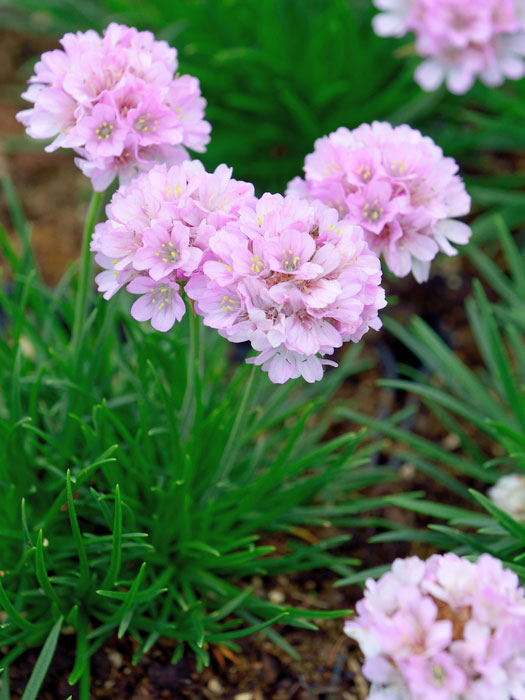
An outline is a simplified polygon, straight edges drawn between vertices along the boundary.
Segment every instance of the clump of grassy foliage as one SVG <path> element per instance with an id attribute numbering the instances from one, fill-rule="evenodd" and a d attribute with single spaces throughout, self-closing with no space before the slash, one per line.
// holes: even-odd
<path id="1" fill-rule="evenodd" d="M 359 524 L 359 514 L 378 505 L 379 499 L 360 498 L 357 490 L 392 477 L 390 470 L 366 467 L 371 450 L 360 448 L 361 437 L 351 432 L 325 439 L 332 420 L 331 400 L 345 378 L 362 367 L 354 350 L 342 357 L 342 366 L 313 387 L 297 381 L 276 388 L 260 370 L 232 360 L 230 344 L 202 326 L 191 310 L 173 333 L 159 334 L 134 322 L 118 298 L 108 303 L 91 290 L 87 299 L 87 321 L 81 329 L 75 322 L 78 305 L 74 268 L 54 289 L 45 286 L 31 257 L 29 228 L 8 177 L 3 184 L 22 243 L 19 254 L 2 228 L 0 242 L 8 266 L 0 287 L 0 302 L 3 313 L 0 340 L 0 539 L 0 606 L 7 616 L 0 627 L 0 647 L 8 650 L 0 664 L 5 670 L 29 646 L 44 645 L 23 700 L 36 698 L 63 626 L 74 627 L 77 640 L 76 661 L 68 681 L 79 686 L 81 699 L 89 698 L 90 657 L 112 633 L 132 635 L 138 642 L 135 662 L 162 636 L 176 640 L 174 663 L 190 650 L 201 668 L 209 662 L 210 647 L 216 643 L 236 649 L 235 639 L 262 629 L 290 655 L 296 652 L 271 625 L 278 622 L 315 630 L 314 619 L 342 615 L 344 611 L 314 612 L 276 604 L 255 595 L 249 581 L 256 574 L 274 574 L 323 568 L 348 576 L 356 562 L 333 551 L 350 538 L 345 535 L 312 543 L 300 538 L 306 527 Z M 275 554 L 271 534 L 289 534 L 288 553 Z M 8 697 L 8 671 L 4 671 L 3 697 Z"/>

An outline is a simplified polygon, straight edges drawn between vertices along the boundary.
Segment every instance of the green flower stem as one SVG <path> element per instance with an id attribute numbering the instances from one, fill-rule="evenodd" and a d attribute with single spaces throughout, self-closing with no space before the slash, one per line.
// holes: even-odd
<path id="1" fill-rule="evenodd" d="M 247 420 L 257 392 L 257 385 L 253 387 L 255 374 L 258 378 L 261 372 L 256 365 L 252 365 L 249 374 L 238 410 L 213 480 L 204 493 L 202 499 L 204 505 L 213 491 L 218 488 L 226 480 L 238 454 L 242 443 L 242 433 L 246 425 Z"/>
<path id="2" fill-rule="evenodd" d="M 80 261 L 79 280 L 75 304 L 75 308 L 73 328 L 71 338 L 71 346 L 73 357 L 77 357 L 81 343 L 86 320 L 87 306 L 88 290 L 90 278 L 90 265 L 91 261 L 90 246 L 91 236 L 93 232 L 103 195 L 103 193 L 94 191 L 90 201 L 84 227 Z"/>
<path id="3" fill-rule="evenodd" d="M 189 330 L 188 346 L 186 366 L 187 366 L 187 375 L 186 386 L 181 411 L 181 434 L 183 442 L 189 439 L 194 424 L 196 411 L 196 391 L 200 390 L 199 384 L 200 368 L 201 328 L 202 324 L 202 320 L 194 311 L 191 303 L 187 302 L 187 307 Z"/>

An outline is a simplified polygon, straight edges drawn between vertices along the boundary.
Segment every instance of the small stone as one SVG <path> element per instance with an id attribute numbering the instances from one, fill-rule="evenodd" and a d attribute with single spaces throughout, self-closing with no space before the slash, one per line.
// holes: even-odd
<path id="1" fill-rule="evenodd" d="M 252 692 L 244 692 L 242 693 L 237 694 L 234 696 L 234 700 L 253 700 L 254 697 Z"/>
<path id="2" fill-rule="evenodd" d="M 215 678 L 211 678 L 209 682 L 208 683 L 208 688 L 212 693 L 220 695 L 223 691 L 223 689 L 219 681 Z"/>
<path id="3" fill-rule="evenodd" d="M 458 448 L 461 444 L 460 439 L 458 435 L 453 433 L 450 433 L 443 439 L 442 444 L 445 449 L 452 451 Z"/>
<path id="4" fill-rule="evenodd" d="M 399 471 L 399 476 L 400 474 L 401 479 L 406 480 L 411 479 L 415 476 L 416 472 L 416 468 L 410 463 L 404 463 L 401 467 Z"/>
<path id="5" fill-rule="evenodd" d="M 268 599 L 272 602 L 276 604 L 282 604 L 285 600 L 285 596 L 282 591 L 278 590 L 271 590 L 268 594 Z"/>
<path id="6" fill-rule="evenodd" d="M 123 664 L 123 657 L 121 653 L 115 650 L 113 650 L 108 653 L 108 658 L 112 666 L 117 669 L 121 668 Z"/>
<path id="7" fill-rule="evenodd" d="M 19 346 L 21 351 L 24 356 L 31 360 L 35 360 L 36 356 L 35 346 L 27 336 L 22 335 L 19 339 Z"/>

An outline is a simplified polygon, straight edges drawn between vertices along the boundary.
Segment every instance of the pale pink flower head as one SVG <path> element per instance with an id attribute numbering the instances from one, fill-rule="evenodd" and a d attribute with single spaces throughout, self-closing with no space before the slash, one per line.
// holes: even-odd
<path id="1" fill-rule="evenodd" d="M 488 495 L 495 505 L 518 521 L 525 523 L 525 474 L 512 474 L 501 477 L 494 486 L 489 489 Z"/>
<path id="2" fill-rule="evenodd" d="M 203 256 L 202 271 L 192 276 L 186 287 L 187 294 L 195 301 L 195 310 L 204 317 L 204 324 L 215 328 L 232 342 L 248 341 L 259 354 L 247 361 L 262 366 L 274 383 L 282 383 L 301 376 L 308 382 L 319 381 L 323 375 L 323 365 L 335 364 L 324 356 L 330 355 L 347 340 L 359 341 L 369 328 L 380 328 L 378 312 L 385 304 L 378 258 L 368 247 L 362 229 L 347 222 L 339 221 L 336 212 L 320 203 L 310 204 L 298 197 L 265 194 L 261 199 L 239 210 L 238 217 L 210 238 L 208 251 Z"/>
<path id="3" fill-rule="evenodd" d="M 181 319 L 185 310 L 182 292 L 187 282 L 200 268 L 211 239 L 225 223 L 236 220 L 239 207 L 247 206 L 255 201 L 252 185 L 232 179 L 232 170 L 223 165 L 219 166 L 214 173 L 207 173 L 199 161 L 184 161 L 180 166 L 157 165 L 118 188 L 106 210 L 107 220 L 96 226 L 90 246 L 96 254 L 96 261 L 104 270 L 95 277 L 99 289 L 107 300 L 125 285 L 128 292 L 142 295 L 132 304 L 131 313 L 136 320 L 149 321 L 156 330 L 165 332 Z"/>
<path id="4" fill-rule="evenodd" d="M 104 190 L 117 176 L 123 183 L 142 171 L 147 171 L 159 161 L 175 165 L 189 158 L 186 147 L 202 153 L 209 141 L 210 125 L 204 119 L 205 100 L 201 96 L 198 79 L 188 75 L 177 76 L 177 52 L 150 33 L 111 23 L 101 36 L 93 31 L 66 34 L 61 41 L 63 48 L 45 53 L 37 64 L 28 89 L 22 96 L 34 106 L 16 115 L 32 138 L 54 139 L 45 149 L 50 151 L 60 147 L 71 148 L 79 155 L 75 162 L 90 179 L 95 190 Z"/>
<path id="5" fill-rule="evenodd" d="M 371 249 L 383 257 L 393 273 L 401 278 L 411 272 L 420 283 L 428 279 L 430 263 L 439 251 L 451 256 L 458 253 L 451 243 L 467 243 L 471 233 L 467 225 L 452 217 L 467 215 L 470 209 L 470 199 L 458 174 L 458 167 L 453 159 L 445 157 L 440 149 L 432 140 L 406 125 L 395 127 L 385 122 L 374 122 L 370 125 L 364 124 L 352 131 L 342 127 L 335 132 L 316 141 L 313 153 L 305 156 L 305 179 L 294 178 L 286 191 L 311 201 L 319 200 L 336 210 L 340 219 L 361 226 Z"/>
<path id="6" fill-rule="evenodd" d="M 500 699 L 521 700 L 525 686 L 525 595 L 514 573 L 503 568 L 500 561 L 488 555 L 482 555 L 476 563 L 451 554 L 433 556 L 425 562 L 416 557 L 395 561 L 391 569 L 377 581 L 367 580 L 363 599 L 356 604 L 356 617 L 345 623 L 344 632 L 358 642 L 365 657 L 363 673 L 372 684 L 370 698 L 399 698 L 403 700 L 492 700 Z"/>
<path id="7" fill-rule="evenodd" d="M 444 81 L 451 92 L 460 94 L 468 91 L 477 78 L 489 86 L 500 85 L 506 78 L 517 79 L 525 75 L 525 29 L 522 0 L 476 0 L 471 2 L 464 0 L 374 0 L 375 7 L 384 11 L 374 17 L 373 25 L 377 35 L 401 37 L 411 31 L 415 36 L 417 53 L 425 60 L 416 68 L 415 79 L 424 90 L 434 90 Z"/>

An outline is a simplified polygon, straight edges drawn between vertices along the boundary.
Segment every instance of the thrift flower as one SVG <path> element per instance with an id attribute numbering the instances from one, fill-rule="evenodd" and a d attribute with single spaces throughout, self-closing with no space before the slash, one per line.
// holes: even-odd
<path id="1" fill-rule="evenodd" d="M 231 170 L 224 165 L 219 166 L 214 173 L 207 173 L 200 161 L 187 161 L 175 166 L 157 165 L 118 189 L 106 209 L 107 220 L 95 227 L 90 249 L 96 253 L 95 260 L 104 269 L 95 277 L 99 289 L 107 300 L 125 285 L 128 292 L 140 295 L 131 308 L 131 314 L 137 321 L 151 321 L 151 326 L 160 331 L 167 331 L 184 316 L 185 308 L 181 295 L 183 287 L 192 274 L 198 269 L 211 236 L 217 233 L 216 223 L 225 223 L 236 219 L 238 208 L 255 200 L 252 185 L 231 179 Z"/>
<path id="2" fill-rule="evenodd" d="M 364 124 L 352 131 L 342 127 L 335 132 L 316 141 L 313 153 L 305 156 L 305 179 L 296 178 L 289 183 L 287 192 L 312 200 L 319 200 L 336 210 L 340 219 L 362 226 L 369 247 L 384 258 L 391 271 L 401 278 L 411 271 L 418 282 L 427 281 L 431 262 L 440 250 L 449 256 L 458 253 L 450 243 L 466 243 L 471 235 L 470 227 L 454 218 L 467 214 L 470 209 L 470 199 L 458 174 L 458 167 L 453 159 L 444 157 L 442 151 L 432 140 L 406 125 L 394 127 L 385 122 L 374 122 L 370 125 Z"/>
<path id="3" fill-rule="evenodd" d="M 512 474 L 501 477 L 492 488 L 489 489 L 488 494 L 490 498 L 497 507 L 509 514 L 515 519 L 519 521 L 525 522 L 525 475 L 519 474 Z"/>
<path id="4" fill-rule="evenodd" d="M 472 2 L 464 0 L 374 0 L 375 7 L 384 11 L 373 18 L 374 31 L 381 36 L 403 36 L 409 32 L 414 32 L 416 52 L 425 60 L 416 68 L 415 79 L 422 88 L 429 91 L 434 90 L 444 81 L 451 92 L 459 94 L 467 92 L 478 77 L 487 85 L 494 86 L 502 84 L 506 78 L 519 80 L 525 73 L 525 34 L 524 11 L 522 0 L 476 0 Z"/>
<path id="5" fill-rule="evenodd" d="M 368 248 L 362 229 L 346 221 L 338 221 L 337 212 L 319 202 L 311 204 L 298 197 L 266 194 L 255 203 L 241 209 L 236 219 L 228 223 L 209 239 L 209 250 L 204 253 L 202 268 L 193 275 L 186 286 L 186 292 L 195 302 L 195 310 L 203 316 L 205 325 L 213 327 L 232 342 L 249 341 L 260 354 L 246 361 L 262 366 L 275 384 L 301 376 L 309 383 L 322 379 L 324 365 L 336 363 L 324 358 L 348 340 L 359 341 L 369 328 L 381 328 L 378 312 L 385 305 L 384 290 L 380 287 L 381 273 L 378 257 Z"/>
<path id="6" fill-rule="evenodd" d="M 163 332 L 167 331 L 174 325 L 175 321 L 180 321 L 185 313 L 185 304 L 178 292 L 180 286 L 175 282 L 168 279 L 158 282 L 143 275 L 134 279 L 128 284 L 127 289 L 130 293 L 142 295 L 134 303 L 131 308 L 131 316 L 139 321 L 151 320 L 152 327 Z"/>
<path id="7" fill-rule="evenodd" d="M 515 574 L 503 568 L 501 561 L 483 554 L 475 564 L 454 554 L 433 555 L 425 562 L 417 557 L 396 560 L 390 570 L 377 581 L 370 579 L 366 582 L 364 598 L 356 604 L 356 618 L 345 623 L 345 633 L 358 642 L 365 656 L 363 674 L 371 683 L 369 700 L 520 700 L 525 697 L 525 594 Z"/>
<path id="8" fill-rule="evenodd" d="M 174 75 L 177 68 L 177 52 L 162 41 L 156 41 L 151 33 L 112 23 L 105 30 L 102 37 L 93 31 L 66 34 L 61 40 L 62 48 L 44 53 L 37 64 L 28 89 L 22 96 L 34 105 L 16 115 L 32 138 L 54 139 L 46 148 L 50 152 L 60 147 L 73 149 L 78 155 L 76 163 L 91 180 L 95 190 L 104 190 L 117 175 L 121 182 L 126 182 L 139 172 L 149 170 L 157 161 L 176 165 L 189 158 L 186 147 L 202 153 L 209 141 L 210 125 L 204 119 L 205 100 L 201 96 L 198 79 L 188 76 Z"/>

